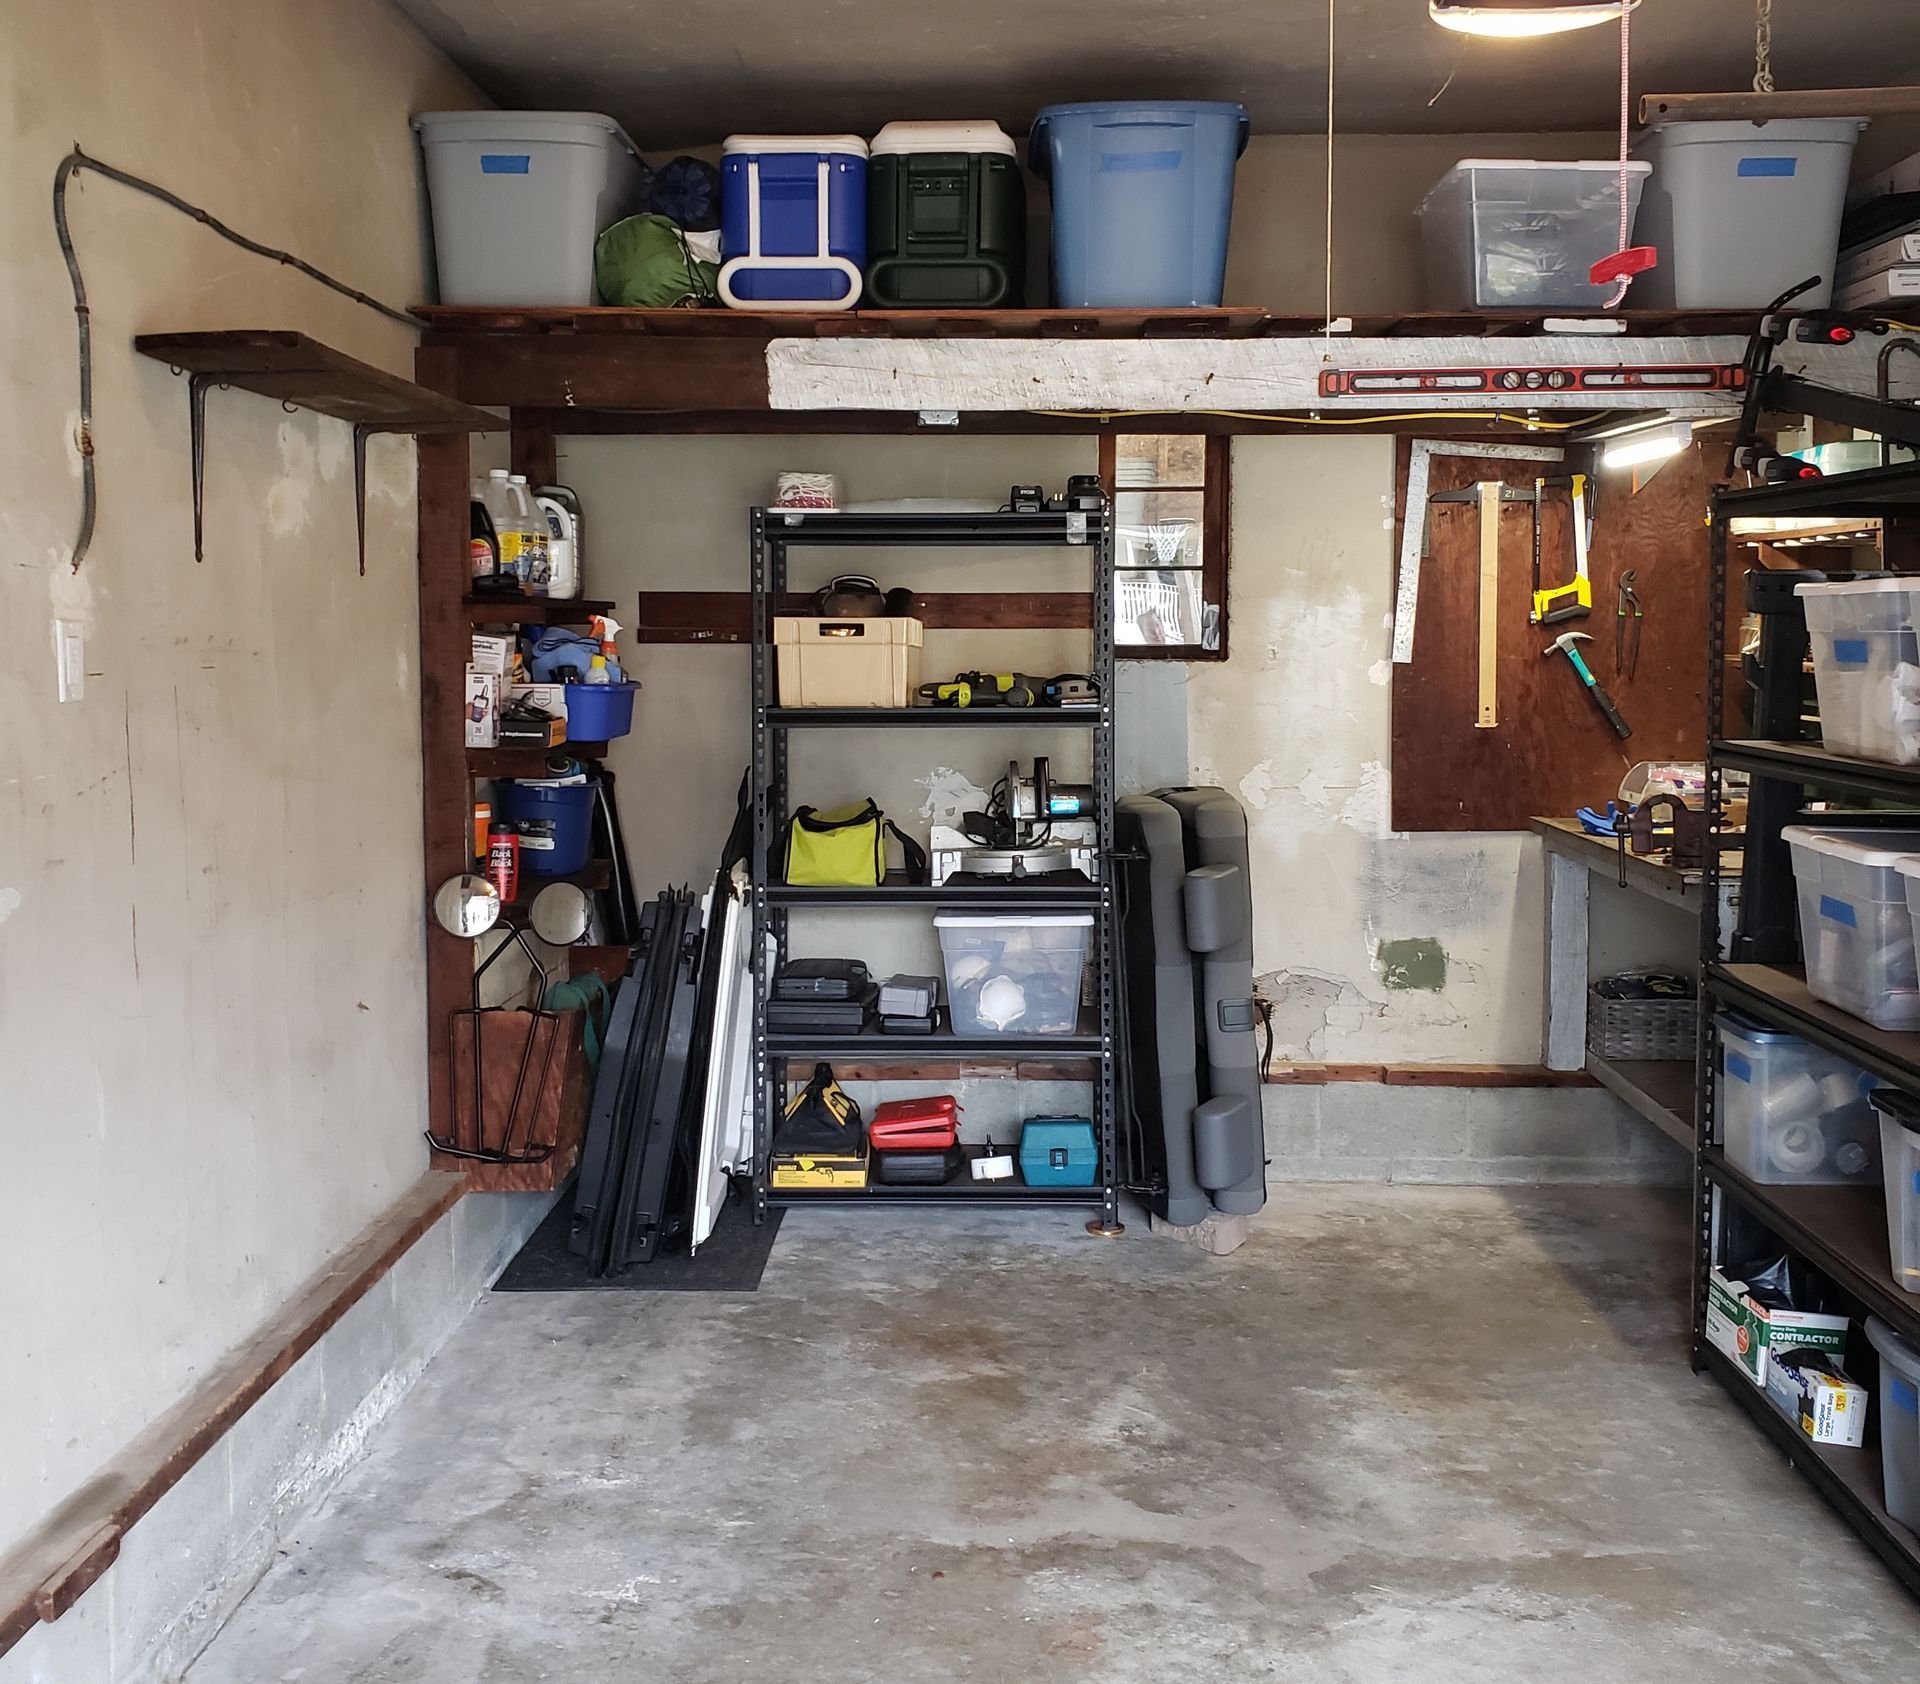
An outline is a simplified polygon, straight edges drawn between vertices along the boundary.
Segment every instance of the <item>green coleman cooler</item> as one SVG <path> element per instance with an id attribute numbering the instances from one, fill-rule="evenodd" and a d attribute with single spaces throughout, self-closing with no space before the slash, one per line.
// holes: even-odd
<path id="1" fill-rule="evenodd" d="M 1023 291 L 1026 222 L 1024 181 L 1011 138 L 992 122 L 898 122 L 884 126 L 870 149 L 865 304 L 883 308 L 991 308 L 1020 305 Z"/>

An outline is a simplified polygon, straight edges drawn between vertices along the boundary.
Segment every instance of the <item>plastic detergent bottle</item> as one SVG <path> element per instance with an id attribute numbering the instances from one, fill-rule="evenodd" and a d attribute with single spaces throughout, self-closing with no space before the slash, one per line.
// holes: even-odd
<path id="1" fill-rule="evenodd" d="M 581 560 L 580 505 L 576 494 L 568 486 L 542 486 L 535 493 L 536 508 L 545 516 L 549 537 L 550 571 L 549 595 L 555 598 L 574 598 L 581 593 Z"/>
<path id="2" fill-rule="evenodd" d="M 475 480 L 471 486 L 470 507 L 470 576 L 475 588 L 486 589 L 497 587 L 500 570 L 498 538 L 485 504 L 485 481 Z"/>
<path id="3" fill-rule="evenodd" d="M 510 488 L 527 537 L 526 541 L 528 562 L 525 583 L 530 594 L 543 596 L 548 594 L 551 580 L 551 555 L 549 535 L 545 515 L 536 507 L 526 475 L 512 474 L 510 478 Z"/>
<path id="4" fill-rule="evenodd" d="M 499 561 L 499 572 L 503 579 L 512 579 L 525 588 L 528 559 L 524 554 L 528 537 L 528 529 L 516 510 L 509 473 L 504 469 L 494 469 L 488 473 L 483 501 L 495 531 Z"/>

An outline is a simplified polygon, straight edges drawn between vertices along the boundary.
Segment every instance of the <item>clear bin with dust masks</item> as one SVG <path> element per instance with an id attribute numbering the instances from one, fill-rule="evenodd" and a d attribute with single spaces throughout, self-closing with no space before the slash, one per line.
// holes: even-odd
<path id="1" fill-rule="evenodd" d="M 1013 913 L 970 914 L 942 911 L 934 919 L 942 947 L 952 1029 L 962 1036 L 1073 1035 L 1079 1028 L 1084 967 L 1094 920 L 1090 913 L 1035 914 Z"/>
<path id="2" fill-rule="evenodd" d="M 1813 996 L 1843 1009 L 1884 1030 L 1920 1029 L 1920 986 L 1908 892 L 1900 865 L 1920 850 L 1920 831 L 1864 828 L 1845 829 L 1791 825 L 1781 832 L 1793 861 L 1807 983 Z"/>
<path id="3" fill-rule="evenodd" d="M 1882 578 L 1798 584 L 1794 590 L 1807 618 L 1824 746 L 1829 751 L 1900 765 L 1920 764 L 1920 643 L 1915 634 L 1920 617 L 1920 578 Z"/>
<path id="4" fill-rule="evenodd" d="M 1721 1052 L 1721 1078 L 1716 1090 L 1721 1141 L 1729 1163 L 1757 1183 L 1840 1183 L 1871 1182 L 1880 1172 L 1880 1124 L 1870 1099 L 1876 1079 L 1807 1041 L 1737 1012 L 1724 1012 L 1715 1017 Z"/>

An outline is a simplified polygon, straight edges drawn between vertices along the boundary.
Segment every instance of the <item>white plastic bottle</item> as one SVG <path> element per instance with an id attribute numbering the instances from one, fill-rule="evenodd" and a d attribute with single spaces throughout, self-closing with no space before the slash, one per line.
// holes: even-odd
<path id="1" fill-rule="evenodd" d="M 525 583 L 530 594 L 541 596 L 549 594 L 551 578 L 551 552 L 546 516 L 535 504 L 527 476 L 513 473 L 510 477 L 510 485 L 516 506 L 528 536 L 528 566 Z"/>
<path id="2" fill-rule="evenodd" d="M 508 470 L 494 468 L 487 476 L 483 500 L 494 527 L 499 549 L 499 569 L 502 576 L 514 579 L 522 590 L 526 589 L 529 558 L 525 553 L 529 537 L 527 525 L 518 513 Z"/>
<path id="3" fill-rule="evenodd" d="M 549 539 L 550 573 L 549 595 L 555 598 L 573 598 L 581 595 L 581 585 L 578 500 L 567 487 L 542 487 L 535 495 L 536 508 L 545 516 Z"/>

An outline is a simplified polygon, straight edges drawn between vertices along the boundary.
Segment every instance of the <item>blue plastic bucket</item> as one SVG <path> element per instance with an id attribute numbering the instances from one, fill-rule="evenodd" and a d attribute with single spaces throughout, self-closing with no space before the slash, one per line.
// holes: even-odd
<path id="1" fill-rule="evenodd" d="M 1164 104 L 1098 102 L 1047 107 L 1036 116 L 1029 138 L 1029 165 L 1052 187 L 1054 302 L 1068 308 L 1212 307 L 1222 302 L 1235 166 L 1250 137 L 1246 108 L 1231 102 Z"/>
<path id="2" fill-rule="evenodd" d="M 565 684 L 568 740 L 584 743 L 602 742 L 628 734 L 631 730 L 635 694 L 640 686 L 635 681 L 601 685 Z"/>
<path id="3" fill-rule="evenodd" d="M 855 136 L 733 136 L 726 141 L 721 170 L 722 248 L 725 261 L 721 274 L 723 301 L 738 307 L 805 303 L 824 308 L 848 308 L 859 299 L 866 253 L 867 209 L 867 151 L 865 143 Z"/>
<path id="4" fill-rule="evenodd" d="M 554 876 L 578 872 L 587 865 L 596 792 L 593 783 L 555 785 L 515 781 L 504 784 L 502 798 L 504 817 L 520 831 L 520 868 L 535 875 Z"/>

